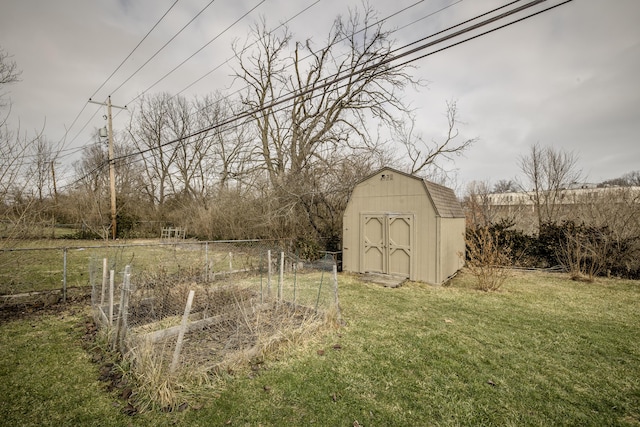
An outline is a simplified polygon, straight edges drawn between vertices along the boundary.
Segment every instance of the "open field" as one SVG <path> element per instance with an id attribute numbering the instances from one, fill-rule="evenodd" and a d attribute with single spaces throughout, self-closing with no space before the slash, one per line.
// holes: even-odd
<path id="1" fill-rule="evenodd" d="M 560 275 L 516 272 L 499 293 L 484 293 L 473 290 L 470 277 L 462 273 L 447 288 L 410 283 L 394 290 L 358 281 L 354 276 L 339 276 L 342 314 L 346 324 L 285 353 L 268 357 L 259 373 L 238 372 L 207 392 L 202 389 L 188 410 L 173 413 L 151 412 L 128 417 L 122 410 L 127 404 L 98 380 L 100 365 L 91 362 L 91 353 L 82 346 L 89 306 L 69 304 L 65 309 L 33 314 L 0 323 L 0 419 L 4 425 L 208 425 L 334 425 L 338 426 L 515 425 L 640 425 L 640 282 L 603 279 L 591 284 L 573 282 Z"/>

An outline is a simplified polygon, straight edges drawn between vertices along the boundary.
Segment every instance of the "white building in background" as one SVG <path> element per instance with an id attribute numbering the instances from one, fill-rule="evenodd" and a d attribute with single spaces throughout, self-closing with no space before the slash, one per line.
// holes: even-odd
<path id="1" fill-rule="evenodd" d="M 627 200 L 631 197 L 635 203 L 640 203 L 640 186 L 624 187 L 597 187 L 591 184 L 584 184 L 579 187 L 565 189 L 560 192 L 558 203 L 567 205 L 588 202 L 600 198 L 610 198 L 619 195 L 620 201 Z M 528 192 L 513 192 L 488 194 L 488 201 L 491 206 L 511 206 L 534 205 L 535 192 L 532 191 Z"/>
<path id="2" fill-rule="evenodd" d="M 612 216 L 625 217 L 629 215 L 640 217 L 640 186 L 626 187 L 598 187 L 585 185 L 577 188 L 570 188 L 562 190 L 558 195 L 551 193 L 541 194 L 541 206 L 554 205 L 554 217 L 556 221 L 569 220 L 595 224 L 606 223 L 613 220 Z M 536 233 L 538 226 L 538 217 L 534 201 L 535 192 L 510 192 L 484 195 L 481 210 L 481 216 L 485 221 L 496 223 L 504 219 L 513 221 L 515 228 L 528 233 Z"/>

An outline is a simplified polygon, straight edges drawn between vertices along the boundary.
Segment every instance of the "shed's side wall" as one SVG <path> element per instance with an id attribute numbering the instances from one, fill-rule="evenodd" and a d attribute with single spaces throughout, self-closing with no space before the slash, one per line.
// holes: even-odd
<path id="1" fill-rule="evenodd" d="M 465 218 L 441 218 L 440 236 L 441 235 L 439 278 L 438 276 L 437 284 L 441 284 L 463 267 L 465 258 L 465 243 L 464 239 L 465 227 Z"/>
<path id="2" fill-rule="evenodd" d="M 436 272 L 436 220 L 435 211 L 427 195 L 422 181 L 384 170 L 362 182 L 353 190 L 343 218 L 343 267 L 344 271 L 361 272 L 360 257 L 360 249 L 361 241 L 359 220 L 361 213 L 414 213 L 414 236 L 418 236 L 414 243 L 413 264 L 411 279 L 432 283 L 438 283 Z"/>

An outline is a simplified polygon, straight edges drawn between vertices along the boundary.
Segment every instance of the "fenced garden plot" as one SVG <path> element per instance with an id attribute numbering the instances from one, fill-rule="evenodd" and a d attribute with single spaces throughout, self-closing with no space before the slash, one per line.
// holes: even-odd
<path id="1" fill-rule="evenodd" d="M 177 385 L 189 380 L 210 381 L 221 373 L 262 360 L 265 355 L 313 334 L 316 330 L 339 319 L 337 269 L 332 257 L 311 263 L 277 251 L 252 246 L 230 252 L 227 243 L 209 246 L 205 265 L 186 265 L 175 271 L 162 264 L 138 272 L 136 265 L 127 266 L 119 273 L 110 268 L 109 259 L 93 260 L 91 264 L 92 297 L 94 318 L 107 338 L 109 348 L 117 351 L 130 362 L 131 372 L 139 387 L 141 396 L 146 396 L 141 406 L 170 407 L 178 402 L 176 395 Z"/>

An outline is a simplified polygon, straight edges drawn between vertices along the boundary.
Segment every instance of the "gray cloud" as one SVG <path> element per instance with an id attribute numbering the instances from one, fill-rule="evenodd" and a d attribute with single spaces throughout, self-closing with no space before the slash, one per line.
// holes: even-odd
<path id="1" fill-rule="evenodd" d="M 458 100 L 461 137 L 479 137 L 479 141 L 465 156 L 446 166 L 459 172 L 459 181 L 508 179 L 518 175 L 517 160 L 535 142 L 576 152 L 582 167 L 594 181 L 612 178 L 640 167 L 640 95 L 636 81 L 640 72 L 640 28 L 635 20 L 640 14 L 640 3 L 635 0 L 600 1 L 578 0 L 514 26 L 416 62 L 416 74 L 429 81 L 429 88 L 406 94 L 418 111 L 418 126 L 425 139 L 440 139 L 446 127 L 445 100 Z M 28 0 L 3 4 L 0 13 L 0 46 L 12 54 L 23 72 L 22 81 L 9 89 L 13 103 L 12 122 L 29 131 L 41 127 L 46 117 L 45 133 L 52 140 L 60 139 L 85 102 L 170 5 L 174 1 L 105 1 L 101 2 Z M 258 2 L 218 0 L 139 74 L 114 94 L 114 103 L 127 103 Z M 262 14 L 272 27 L 301 10 L 302 3 L 281 0 L 266 2 L 253 14 L 220 37 L 173 75 L 151 90 L 176 93 L 231 56 L 231 42 L 245 39 L 250 25 Z M 103 90 L 95 97 L 102 99 L 146 60 L 208 2 L 182 0 Z M 494 1 L 463 1 L 394 34 L 398 44 L 410 42 L 504 2 Z M 311 37 L 320 45 L 337 14 L 347 15 L 347 7 L 361 4 L 357 1 L 323 0 L 289 25 L 298 41 Z M 230 88 L 232 69 L 225 65 L 186 91 L 187 96 Z M 449 4 L 454 0 L 423 3 L 392 19 L 388 28 L 397 28 Z M 415 2 L 408 0 L 391 2 L 371 1 L 383 17 Z M 91 130 L 103 125 L 99 114 L 71 145 L 80 146 L 91 140 Z M 94 109 L 88 108 L 69 135 L 73 137 Z M 122 115 L 115 126 L 123 126 L 126 119 Z"/>

